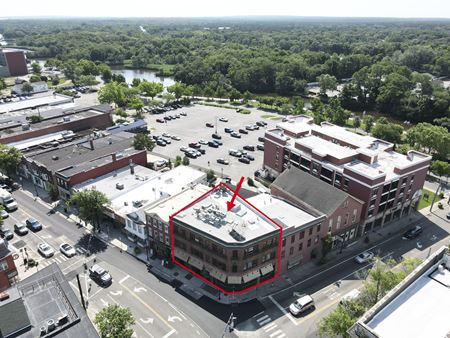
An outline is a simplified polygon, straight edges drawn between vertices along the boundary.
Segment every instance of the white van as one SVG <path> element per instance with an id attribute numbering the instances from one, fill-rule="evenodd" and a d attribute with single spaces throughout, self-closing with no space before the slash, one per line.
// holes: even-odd
<path id="1" fill-rule="evenodd" d="M 315 307 L 314 301 L 312 297 L 308 295 L 303 295 L 303 296 L 299 298 L 295 301 L 289 306 L 289 311 L 295 316 L 299 315 L 307 310 Z"/>
<path id="2" fill-rule="evenodd" d="M 352 290 L 343 296 L 340 302 L 341 304 L 346 301 L 356 300 L 359 296 L 361 292 L 357 289 L 354 289 Z"/>

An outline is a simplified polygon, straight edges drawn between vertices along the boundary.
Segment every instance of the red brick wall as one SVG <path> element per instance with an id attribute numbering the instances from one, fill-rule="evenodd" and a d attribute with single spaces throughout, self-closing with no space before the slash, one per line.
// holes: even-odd
<path id="1" fill-rule="evenodd" d="M 28 72 L 24 52 L 20 51 L 16 51 L 12 52 L 8 52 L 4 53 L 8 65 L 10 76 L 20 76 L 28 74 Z"/>
<path id="2" fill-rule="evenodd" d="M 7 261 L 8 269 L 3 271 L 0 271 L 0 292 L 10 287 L 8 276 L 10 273 L 17 270 L 12 255 L 10 255 L 0 260 L 0 263 Z"/>
<path id="3" fill-rule="evenodd" d="M 284 148 L 282 145 L 278 145 L 272 142 L 266 138 L 265 142 L 264 143 L 264 167 L 268 167 L 280 173 L 283 171 L 283 164 Z M 276 158 L 277 148 L 278 146 L 278 159 Z"/>
<path id="4" fill-rule="evenodd" d="M 71 130 L 75 132 L 92 128 L 105 129 L 105 128 L 113 125 L 112 115 L 108 113 L 104 113 L 102 114 L 96 115 L 79 120 L 75 120 L 59 124 L 57 124 L 44 128 L 36 130 L 25 131 L 19 134 L 4 137 L 0 138 L 0 143 L 7 144 L 45 135 L 53 133 L 64 130 Z M 31 128 L 33 127 L 31 124 Z"/>
<path id="5" fill-rule="evenodd" d="M 128 165 L 131 158 L 135 165 L 147 166 L 147 154 L 145 150 L 143 150 L 133 155 L 121 158 L 115 161 L 110 162 L 106 164 L 78 174 L 71 177 L 69 182 L 69 186 L 73 186 L 82 182 L 84 182 L 92 178 L 95 178 L 109 173 L 113 171 L 124 167 Z"/>

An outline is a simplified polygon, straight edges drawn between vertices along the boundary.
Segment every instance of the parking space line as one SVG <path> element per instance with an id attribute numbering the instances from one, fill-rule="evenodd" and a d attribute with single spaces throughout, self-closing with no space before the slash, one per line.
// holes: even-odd
<path id="1" fill-rule="evenodd" d="M 286 315 L 293 324 L 297 326 L 298 325 L 296 321 L 291 315 L 291 314 L 286 311 L 272 296 L 273 295 L 268 296 L 268 297 L 281 312 Z"/>
<path id="2" fill-rule="evenodd" d="M 282 333 L 282 330 L 278 330 L 269 335 L 269 337 L 273 337 Z"/>
<path id="3" fill-rule="evenodd" d="M 143 331 L 151 337 L 154 338 L 154 336 L 144 328 L 144 326 L 138 321 L 136 321 L 136 324 L 140 326 Z"/>
<path id="4" fill-rule="evenodd" d="M 122 278 L 119 282 L 119 284 L 121 284 L 127 280 L 130 276 L 131 275 L 126 275 L 126 276 Z"/>
<path id="5" fill-rule="evenodd" d="M 176 332 L 175 328 L 174 330 L 173 328 L 171 331 L 161 338 L 167 338 L 172 335 L 172 334 Z"/>

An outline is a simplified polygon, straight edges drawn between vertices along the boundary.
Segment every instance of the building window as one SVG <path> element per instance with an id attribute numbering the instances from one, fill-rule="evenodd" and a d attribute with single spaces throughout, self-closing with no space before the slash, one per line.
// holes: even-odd
<path id="1" fill-rule="evenodd" d="M 372 198 L 376 198 L 378 194 L 378 190 L 380 189 L 376 188 L 372 190 Z"/>
<path id="2" fill-rule="evenodd" d="M 295 239 L 295 235 L 291 236 L 291 243 L 294 243 Z"/>
<path id="3" fill-rule="evenodd" d="M 301 231 L 299 235 L 299 238 L 300 240 L 304 238 L 305 234 L 305 231 Z"/>
<path id="4" fill-rule="evenodd" d="M 388 184 L 383 186 L 383 191 L 382 192 L 383 194 L 389 191 L 390 185 Z"/>
<path id="5" fill-rule="evenodd" d="M 313 232 L 313 228 L 311 227 L 309 230 L 309 236 L 311 236 Z"/>
<path id="6" fill-rule="evenodd" d="M 320 232 L 321 226 L 321 224 L 318 224 L 316 229 L 318 229 L 315 231 Z"/>
<path id="7" fill-rule="evenodd" d="M 346 200 L 343 205 L 344 208 L 347 208 L 348 206 L 348 200 Z"/>
<path id="8" fill-rule="evenodd" d="M 293 255 L 294 249 L 294 247 L 291 247 L 290 250 L 289 255 Z"/>
<path id="9" fill-rule="evenodd" d="M 282 242 L 282 247 L 285 247 L 286 243 L 286 238 L 284 238 Z"/>
<path id="10" fill-rule="evenodd" d="M 232 259 L 234 260 L 238 259 L 238 251 L 237 250 L 233 250 L 232 255 Z"/>
<path id="11" fill-rule="evenodd" d="M 307 247 L 310 247 L 311 245 L 311 239 L 308 239 L 307 243 Z"/>
<path id="12" fill-rule="evenodd" d="M 332 232 L 333 221 L 332 217 L 329 221 L 328 230 L 328 232 Z"/>
<path id="13" fill-rule="evenodd" d="M 232 267 L 232 272 L 237 272 L 237 267 L 238 266 L 234 265 Z"/>
<path id="14" fill-rule="evenodd" d="M 341 223 L 341 215 L 339 215 L 337 219 L 336 227 L 337 231 L 340 227 Z"/>
<path id="15" fill-rule="evenodd" d="M 357 209 L 356 208 L 353 210 L 352 218 L 352 222 L 353 224 L 356 220 L 357 213 Z"/>
<path id="16" fill-rule="evenodd" d="M 345 178 L 344 181 L 344 188 L 345 190 L 348 189 L 349 181 L 349 179 Z"/>
<path id="17" fill-rule="evenodd" d="M 285 253 L 284 249 L 281 253 L 281 258 L 284 258 L 285 257 Z"/>
<path id="18" fill-rule="evenodd" d="M 303 243 L 300 243 L 299 246 L 298 250 L 301 251 L 302 251 L 303 247 Z"/>
<path id="19" fill-rule="evenodd" d="M 319 241 L 319 237 L 318 234 L 315 238 L 314 242 L 316 245 Z"/>

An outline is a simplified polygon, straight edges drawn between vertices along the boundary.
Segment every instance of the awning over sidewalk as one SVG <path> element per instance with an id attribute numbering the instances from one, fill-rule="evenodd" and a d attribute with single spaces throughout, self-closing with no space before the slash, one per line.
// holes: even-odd
<path id="1" fill-rule="evenodd" d="M 261 276 L 261 274 L 259 270 L 255 270 L 243 275 L 244 284 L 245 283 L 247 283 L 255 279 L 256 279 Z"/>
<path id="2" fill-rule="evenodd" d="M 180 259 L 184 261 L 185 262 L 187 262 L 189 258 L 189 255 L 185 252 L 175 247 L 174 252 L 175 257 Z"/>
<path id="3" fill-rule="evenodd" d="M 188 263 L 192 266 L 200 270 L 202 270 L 204 266 L 204 264 L 201 260 L 196 258 L 190 255 Z"/>
<path id="4" fill-rule="evenodd" d="M 225 283 L 227 277 L 226 274 L 216 269 L 211 269 L 213 270 L 209 271 L 210 276 L 211 276 L 220 281 L 224 283 Z"/>
<path id="5" fill-rule="evenodd" d="M 242 276 L 228 276 L 228 284 L 242 284 Z"/>
<path id="6" fill-rule="evenodd" d="M 274 269 L 273 264 L 271 263 L 267 265 L 260 268 L 261 275 L 265 275 L 273 271 Z"/>

